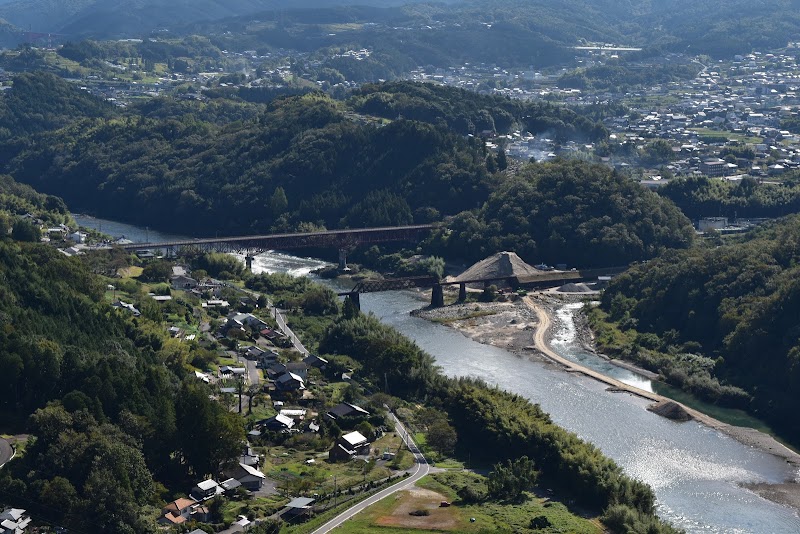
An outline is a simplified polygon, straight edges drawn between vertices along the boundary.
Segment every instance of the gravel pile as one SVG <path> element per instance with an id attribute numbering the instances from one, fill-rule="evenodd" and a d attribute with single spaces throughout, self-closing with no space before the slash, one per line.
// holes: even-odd
<path id="1" fill-rule="evenodd" d="M 590 287 L 583 283 L 568 283 L 558 288 L 557 292 L 568 293 L 587 293 L 593 291 Z"/>

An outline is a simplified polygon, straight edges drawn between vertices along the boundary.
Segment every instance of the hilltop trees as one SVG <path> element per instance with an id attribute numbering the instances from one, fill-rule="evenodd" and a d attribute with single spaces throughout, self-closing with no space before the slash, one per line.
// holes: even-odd
<path id="1" fill-rule="evenodd" d="M 444 252 L 448 256 L 475 261 L 499 250 L 514 250 L 521 256 L 532 260 L 581 266 L 600 266 L 621 265 L 655 256 L 667 248 L 686 248 L 692 241 L 694 232 L 689 221 L 675 206 L 606 167 L 574 161 L 557 161 L 552 163 L 527 165 L 518 175 L 502 183 L 489 197 L 480 210 L 460 213 L 449 222 L 447 230 L 439 232 L 429 243 L 431 250 Z"/>

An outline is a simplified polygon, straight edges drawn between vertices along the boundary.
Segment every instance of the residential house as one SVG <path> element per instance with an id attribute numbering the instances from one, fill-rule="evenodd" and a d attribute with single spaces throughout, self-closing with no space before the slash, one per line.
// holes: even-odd
<path id="1" fill-rule="evenodd" d="M 312 506 L 315 501 L 313 498 L 302 497 L 298 497 L 290 501 L 286 506 L 287 510 L 283 514 L 287 519 L 291 519 L 308 514 L 312 511 Z"/>
<path id="2" fill-rule="evenodd" d="M 237 480 L 242 486 L 251 491 L 259 491 L 263 485 L 266 476 L 256 468 L 254 467 L 239 463 L 236 467 L 225 471 L 226 476 Z"/>
<path id="3" fill-rule="evenodd" d="M 0 534 L 23 534 L 25 530 L 31 521 L 31 518 L 26 516 L 26 509 L 6 508 L 0 515 Z"/>
<path id="4" fill-rule="evenodd" d="M 111 305 L 117 309 L 124 309 L 130 312 L 136 317 L 140 316 L 141 312 L 131 303 L 127 303 L 123 301 L 119 300 Z"/>
<path id="5" fill-rule="evenodd" d="M 329 457 L 330 461 L 350 460 L 356 456 L 369 454 L 370 450 L 370 444 L 366 437 L 357 431 L 353 431 L 340 437 L 335 443 L 329 453 Z"/>
<path id="6" fill-rule="evenodd" d="M 241 483 L 237 480 L 233 478 L 229 478 L 219 483 L 224 490 L 226 494 L 231 492 L 235 490 L 240 487 L 241 487 Z"/>
<path id="7" fill-rule="evenodd" d="M 308 367 L 312 367 L 324 370 L 328 364 L 328 360 L 327 360 L 316 355 L 309 354 L 303 361 Z"/>
<path id="8" fill-rule="evenodd" d="M 173 289 L 180 290 L 190 290 L 196 288 L 198 284 L 197 280 L 187 276 L 183 275 L 180 275 L 171 277 L 171 285 Z"/>
<path id="9" fill-rule="evenodd" d="M 196 378 L 202 381 L 207 384 L 211 384 L 211 376 L 205 373 L 195 370 L 195 374 Z"/>
<path id="10" fill-rule="evenodd" d="M 160 523 L 170 525 L 178 525 L 182 524 L 191 518 L 192 508 L 198 504 L 197 501 L 186 498 L 180 498 L 171 502 L 165 507 L 162 510 L 163 515 L 159 520 Z"/>
<path id="11" fill-rule="evenodd" d="M 296 421 L 301 421 L 305 419 L 306 409 L 301 408 L 295 409 L 281 409 L 280 414 L 290 418 Z"/>
<path id="12" fill-rule="evenodd" d="M 247 465 L 253 466 L 257 467 L 260 462 L 260 456 L 248 445 L 246 445 L 243 450 L 242 454 L 240 457 L 240 463 Z"/>
<path id="13" fill-rule="evenodd" d="M 287 372 L 286 364 L 274 361 L 265 366 L 266 373 L 268 378 L 272 380 L 276 380 L 279 377 Z"/>
<path id="14" fill-rule="evenodd" d="M 265 338 L 274 344 L 277 344 L 281 338 L 285 337 L 284 334 L 271 328 L 264 328 L 259 331 L 261 336 Z"/>
<path id="15" fill-rule="evenodd" d="M 305 362 L 301 361 L 299 362 L 288 362 L 286 365 L 286 371 L 294 374 L 300 377 L 303 381 L 307 380 L 308 371 L 309 367 Z"/>
<path id="16" fill-rule="evenodd" d="M 260 355 L 257 361 L 257 367 L 264 369 L 268 368 L 271 364 L 277 363 L 278 354 L 273 351 L 267 351 Z"/>
<path id="17" fill-rule="evenodd" d="M 279 414 L 277 415 L 259 422 L 258 425 L 268 430 L 275 432 L 279 432 L 288 430 L 294 427 L 295 421 L 286 415 Z"/>
<path id="18" fill-rule="evenodd" d="M 190 496 L 198 501 L 203 501 L 214 497 L 223 493 L 224 489 L 213 479 L 207 479 L 194 486 L 190 492 Z"/>
<path id="19" fill-rule="evenodd" d="M 72 241 L 77 244 L 83 244 L 85 243 L 87 238 L 87 234 L 79 231 L 77 231 L 73 233 L 68 235 L 68 238 Z"/>
<path id="20" fill-rule="evenodd" d="M 247 374 L 247 369 L 243 367 L 222 366 L 219 370 L 220 376 L 222 378 L 243 377 Z"/>
<path id="21" fill-rule="evenodd" d="M 220 299 L 212 299 L 201 304 L 201 307 L 206 308 L 228 308 L 230 305 L 228 301 Z"/>
<path id="22" fill-rule="evenodd" d="M 247 313 L 236 313 L 228 316 L 228 319 L 226 324 L 226 328 L 240 328 L 247 327 L 259 331 L 260 331 L 268 326 L 265 322 L 251 314 Z"/>
<path id="23" fill-rule="evenodd" d="M 260 356 L 266 353 L 266 351 L 257 346 L 249 346 L 243 351 L 243 355 L 246 359 L 255 361 L 259 360 Z"/>
<path id="24" fill-rule="evenodd" d="M 291 372 L 287 372 L 279 376 L 275 381 L 275 388 L 279 391 L 290 391 L 305 390 L 305 385 L 304 380 L 299 376 Z"/>

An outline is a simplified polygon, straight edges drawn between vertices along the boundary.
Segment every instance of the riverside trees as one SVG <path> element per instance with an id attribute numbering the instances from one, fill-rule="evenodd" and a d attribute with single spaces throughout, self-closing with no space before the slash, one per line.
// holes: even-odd
<path id="1" fill-rule="evenodd" d="M 526 456 L 540 467 L 543 480 L 586 506 L 602 510 L 616 505 L 639 523 L 654 524 L 652 532 L 672 532 L 671 527 L 660 523 L 654 515 L 655 496 L 647 485 L 627 477 L 615 463 L 603 455 L 597 448 L 555 425 L 541 409 L 520 396 L 491 387 L 478 380 L 446 378 L 437 371 L 431 357 L 395 330 L 383 324 L 375 317 L 352 313 L 342 316 L 329 327 L 320 345 L 320 351 L 349 355 L 363 365 L 363 381 L 377 388 L 388 388 L 392 394 L 408 399 L 426 398 L 430 405 L 441 407 L 457 433 L 456 451 L 485 461 L 500 462 Z M 391 359 L 376 355 L 392 354 Z M 498 489 L 507 484 L 498 482 Z M 526 484 L 511 484 L 518 488 Z"/>
<path id="2" fill-rule="evenodd" d="M 719 404 L 745 408 L 768 421 L 787 438 L 795 442 L 800 439 L 800 423 L 792 410 L 800 400 L 800 335 L 796 313 L 800 305 L 800 217 L 794 215 L 755 230 L 739 241 L 714 248 L 696 248 L 685 251 L 673 251 L 658 259 L 637 267 L 615 280 L 603 295 L 602 308 L 634 341 L 607 347 L 615 352 L 650 366 L 683 387 Z"/>

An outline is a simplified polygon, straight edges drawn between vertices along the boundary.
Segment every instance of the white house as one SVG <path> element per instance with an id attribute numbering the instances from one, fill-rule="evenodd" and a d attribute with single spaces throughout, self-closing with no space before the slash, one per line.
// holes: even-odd
<path id="1" fill-rule="evenodd" d="M 25 515 L 26 509 L 6 508 L 0 515 L 0 534 L 23 534 L 25 530 L 31 521 L 31 519 Z"/>

